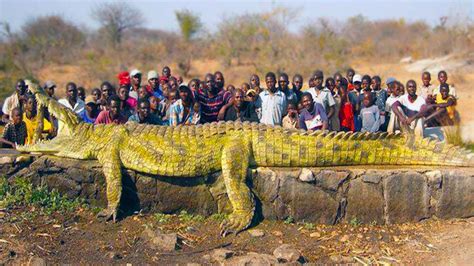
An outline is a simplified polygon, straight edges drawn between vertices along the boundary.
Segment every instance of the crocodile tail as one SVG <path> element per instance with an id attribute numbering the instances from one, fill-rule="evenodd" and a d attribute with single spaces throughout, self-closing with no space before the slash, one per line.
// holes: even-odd
<path id="1" fill-rule="evenodd" d="M 352 133 L 347 139 L 352 140 L 352 149 L 348 148 L 353 155 L 352 164 L 359 164 L 400 165 L 428 165 L 451 166 L 474 166 L 474 154 L 462 147 L 457 146 L 431 139 L 418 137 L 413 134 L 393 134 L 385 132 L 377 133 Z"/>

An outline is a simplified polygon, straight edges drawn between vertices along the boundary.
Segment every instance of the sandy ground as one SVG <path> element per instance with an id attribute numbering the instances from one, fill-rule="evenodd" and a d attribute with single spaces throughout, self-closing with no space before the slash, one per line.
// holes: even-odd
<path id="1" fill-rule="evenodd" d="M 303 224 L 286 224 L 282 222 L 264 221 L 252 228 L 263 231 L 264 235 L 259 237 L 252 236 L 247 232 L 225 238 L 218 237 L 218 221 L 210 219 L 199 221 L 191 221 L 175 216 L 171 217 L 169 221 L 162 222 L 150 215 L 141 215 L 129 216 L 115 224 L 97 221 L 90 211 L 84 209 L 74 214 L 32 215 L 39 212 L 33 208 L 21 208 L 0 213 L 0 264 L 23 264 L 39 259 L 52 263 L 106 264 L 110 263 L 157 264 L 185 264 L 191 262 L 206 264 L 212 262 L 208 255 L 215 249 L 222 246 L 234 252 L 234 257 L 242 256 L 251 251 L 263 254 L 272 254 L 274 249 L 282 244 L 290 244 L 300 251 L 306 262 L 330 263 L 359 262 L 385 264 L 389 263 L 406 264 L 467 265 L 474 260 L 474 219 L 460 219 L 443 221 L 431 220 L 418 223 L 385 226 L 373 225 L 342 224 L 334 226 Z M 179 235 L 178 249 L 174 251 L 162 251 L 144 241 L 142 233 L 146 227 L 160 229 L 164 232 L 175 232 Z"/>

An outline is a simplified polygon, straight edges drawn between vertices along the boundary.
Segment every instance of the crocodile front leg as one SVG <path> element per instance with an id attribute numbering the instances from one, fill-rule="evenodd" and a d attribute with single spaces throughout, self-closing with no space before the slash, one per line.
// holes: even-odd
<path id="1" fill-rule="evenodd" d="M 113 145 L 110 145 L 98 154 L 98 161 L 102 164 L 103 170 L 104 175 L 106 180 L 106 192 L 108 204 L 107 208 L 98 214 L 98 217 L 108 220 L 112 219 L 114 223 L 117 217 L 120 200 L 122 192 L 122 180 L 121 165 L 122 165 L 119 154 L 118 147 L 109 147 Z"/>
<path id="2" fill-rule="evenodd" d="M 250 225 L 255 211 L 255 205 L 253 195 L 245 182 L 247 171 L 249 165 L 250 145 L 247 141 L 243 141 L 242 138 L 231 138 L 223 147 L 221 160 L 222 166 L 222 173 L 228 197 L 233 208 L 233 212 L 229 216 L 227 220 L 222 223 L 221 228 L 221 235 L 224 236 L 233 232 L 236 234 L 245 229 Z"/>

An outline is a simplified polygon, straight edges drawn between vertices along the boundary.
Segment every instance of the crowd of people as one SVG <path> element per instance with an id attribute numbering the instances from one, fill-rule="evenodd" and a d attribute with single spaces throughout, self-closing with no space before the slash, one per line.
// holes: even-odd
<path id="1" fill-rule="evenodd" d="M 136 69 L 129 72 L 122 72 L 117 75 L 118 87 L 107 81 L 87 94 L 85 89 L 72 82 L 67 83 L 65 89 L 66 97 L 57 101 L 72 110 L 86 123 L 97 124 L 123 124 L 129 122 L 171 126 L 200 124 L 221 121 L 246 121 L 306 130 L 320 130 L 373 132 L 384 131 L 390 132 L 409 131 L 422 136 L 424 127 L 452 125 L 458 122 L 459 118 L 455 109 L 457 98 L 455 88 L 447 83 L 448 77 L 446 71 L 439 71 L 438 76 L 439 85 L 432 84 L 430 72 L 422 72 L 420 87 L 415 80 L 409 80 L 404 84 L 391 76 L 383 82 L 380 76 L 359 75 L 352 68 L 345 71 L 345 76 L 340 72 L 325 78 L 323 71 L 316 70 L 307 81 L 308 88 L 303 90 L 304 81 L 302 75 L 296 73 L 291 80 L 286 73 L 267 73 L 264 78 L 265 86 L 261 86 L 260 77 L 254 74 L 240 86 L 226 85 L 223 73 L 219 71 L 206 74 L 203 80 L 195 78 L 185 84 L 180 76 L 173 76 L 170 68 L 165 66 L 160 75 L 155 71 L 148 71 L 144 82 L 142 72 Z M 17 83 L 15 92 L 5 100 L 2 109 L 2 121 L 6 124 L 1 142 L 4 146 L 13 147 L 19 144 L 32 144 L 36 133 L 46 138 L 52 138 L 63 130 L 61 124 L 44 108 L 38 113 L 35 97 L 29 92 L 25 81 L 20 79 Z M 56 83 L 47 80 L 42 87 L 50 97 L 55 98 Z"/>

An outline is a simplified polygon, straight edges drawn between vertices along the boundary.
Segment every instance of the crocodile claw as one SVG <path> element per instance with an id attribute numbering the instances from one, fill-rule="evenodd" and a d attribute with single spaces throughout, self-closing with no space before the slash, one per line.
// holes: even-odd
<path id="1" fill-rule="evenodd" d="M 220 225 L 221 229 L 220 234 L 222 237 L 226 237 L 228 235 L 233 233 L 236 235 L 247 228 L 250 225 L 253 214 L 252 212 L 240 211 L 242 212 L 235 212 L 229 215 L 228 219 L 226 220 Z"/>
<path id="2" fill-rule="evenodd" d="M 97 214 L 97 216 L 98 218 L 103 220 L 106 221 L 112 220 L 114 224 L 116 222 L 118 213 L 117 209 L 108 208 L 104 210 L 103 210 Z"/>

